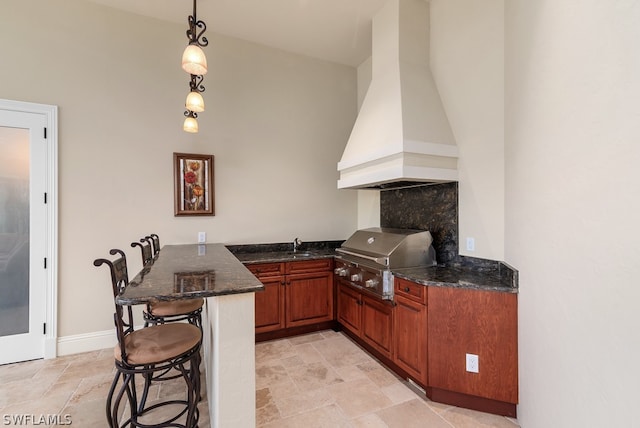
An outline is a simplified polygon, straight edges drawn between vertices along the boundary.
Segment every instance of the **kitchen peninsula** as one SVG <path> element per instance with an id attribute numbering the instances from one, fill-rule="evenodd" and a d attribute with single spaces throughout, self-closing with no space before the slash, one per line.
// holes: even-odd
<path id="1" fill-rule="evenodd" d="M 255 426 L 255 360 L 254 323 L 254 292 L 264 288 L 261 282 L 221 244 L 194 245 L 167 245 L 163 247 L 156 261 L 142 270 L 130 283 L 117 299 L 117 303 L 125 305 L 144 304 L 148 302 L 176 300 L 205 297 L 206 301 L 203 311 L 203 334 L 204 364 L 211 428 L 231 427 L 248 428 Z"/>

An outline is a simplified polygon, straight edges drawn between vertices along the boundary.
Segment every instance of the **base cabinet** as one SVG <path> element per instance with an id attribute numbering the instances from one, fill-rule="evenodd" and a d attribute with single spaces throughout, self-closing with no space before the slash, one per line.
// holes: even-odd
<path id="1" fill-rule="evenodd" d="M 284 276 L 277 276 L 273 277 L 260 278 L 265 288 L 264 291 L 255 293 L 255 329 L 256 333 L 272 331 L 284 328 L 285 324 L 285 306 L 284 302 L 285 294 L 283 289 L 284 281 Z"/>
<path id="2" fill-rule="evenodd" d="M 342 281 L 339 281 L 337 289 L 337 306 L 338 304 L 337 316 L 338 320 L 343 327 L 358 336 L 360 335 L 362 320 L 362 306 L 361 293 Z"/>
<path id="3" fill-rule="evenodd" d="M 248 269 L 253 272 L 265 286 L 265 291 L 255 293 L 255 333 L 263 333 L 316 324 L 333 320 L 333 283 L 332 262 L 331 258 L 290 262 L 254 264 L 247 265 Z"/>
<path id="4" fill-rule="evenodd" d="M 344 328 L 348 330 L 387 358 L 391 358 L 392 354 L 393 303 L 389 301 L 383 301 L 375 297 L 371 297 L 344 281 L 340 281 L 338 285 L 338 320 Z"/>
<path id="5" fill-rule="evenodd" d="M 386 357 L 391 358 L 392 354 L 393 306 L 392 302 L 372 298 L 366 295 L 362 295 L 362 321 L 361 336 L 363 340 L 377 350 Z"/>
<path id="6" fill-rule="evenodd" d="M 403 377 L 407 376 L 425 389 L 427 396 L 434 401 L 506 416 L 516 417 L 516 406 L 518 402 L 517 343 L 517 294 L 450 287 L 426 286 L 399 278 L 394 279 L 394 303 L 373 298 L 345 281 L 338 280 L 337 293 L 338 310 L 337 320 L 354 339 Z M 479 373 L 466 371 L 466 354 L 478 355 Z"/>
<path id="7" fill-rule="evenodd" d="M 440 391 L 450 391 L 507 403 L 518 403 L 517 340 L 517 294 L 442 287 L 428 287 L 429 307 L 428 319 L 429 333 L 428 345 L 429 349 L 429 386 Z M 479 373 L 466 372 L 466 354 L 473 354 L 478 356 Z"/>
<path id="8" fill-rule="evenodd" d="M 394 362 L 419 384 L 426 388 L 428 382 L 428 372 L 427 347 L 428 343 L 426 287 L 397 278 L 394 282 L 395 318 L 393 334 Z"/>

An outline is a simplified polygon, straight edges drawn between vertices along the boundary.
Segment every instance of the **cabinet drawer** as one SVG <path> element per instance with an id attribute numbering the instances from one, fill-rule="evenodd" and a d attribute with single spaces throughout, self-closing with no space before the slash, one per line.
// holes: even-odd
<path id="1" fill-rule="evenodd" d="M 288 274 L 304 273 L 308 272 L 329 271 L 332 269 L 332 259 L 328 258 L 323 259 L 306 260 L 302 261 L 288 262 L 286 264 L 285 272 Z"/>
<path id="2" fill-rule="evenodd" d="M 394 291 L 396 295 L 405 297 L 420 303 L 427 304 L 427 287 L 419 284 L 396 277 L 394 280 Z"/>
<path id="3" fill-rule="evenodd" d="M 246 266 L 252 273 L 258 277 L 264 277 L 282 275 L 284 272 L 283 263 L 263 263 L 261 264 L 250 264 Z"/>

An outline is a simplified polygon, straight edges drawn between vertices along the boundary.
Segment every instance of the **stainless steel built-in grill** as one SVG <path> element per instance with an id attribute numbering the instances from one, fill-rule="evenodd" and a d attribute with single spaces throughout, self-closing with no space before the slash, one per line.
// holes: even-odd
<path id="1" fill-rule="evenodd" d="M 393 299 L 393 277 L 390 269 L 437 265 L 435 251 L 432 246 L 432 237 L 429 231 L 402 229 L 378 228 L 370 228 L 357 231 L 337 249 L 335 274 L 341 279 L 349 282 L 356 287 L 364 288 L 378 295 L 383 299 Z"/>

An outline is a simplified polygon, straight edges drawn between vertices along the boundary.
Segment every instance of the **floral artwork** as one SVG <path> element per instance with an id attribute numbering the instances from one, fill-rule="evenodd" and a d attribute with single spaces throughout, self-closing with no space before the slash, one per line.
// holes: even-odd
<path id="1" fill-rule="evenodd" d="M 209 155 L 186 154 L 182 153 L 174 153 L 174 169 L 175 187 L 174 191 L 175 207 L 175 215 L 214 215 L 213 202 L 213 156 Z"/>

